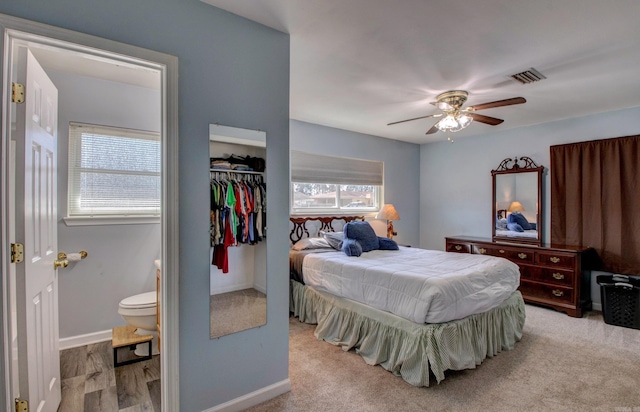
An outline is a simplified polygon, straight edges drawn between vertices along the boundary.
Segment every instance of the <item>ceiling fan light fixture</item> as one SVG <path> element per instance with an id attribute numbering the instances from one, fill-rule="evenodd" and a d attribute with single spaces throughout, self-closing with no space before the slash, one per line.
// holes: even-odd
<path id="1" fill-rule="evenodd" d="M 456 132 L 461 130 L 467 127 L 472 121 L 472 117 L 464 113 L 456 112 L 458 113 L 451 113 L 437 123 L 436 126 L 440 131 L 447 132 Z"/>
<path id="2" fill-rule="evenodd" d="M 465 113 L 463 113 L 458 117 L 458 121 L 463 129 L 464 128 L 465 128 L 472 122 L 473 118 Z"/>

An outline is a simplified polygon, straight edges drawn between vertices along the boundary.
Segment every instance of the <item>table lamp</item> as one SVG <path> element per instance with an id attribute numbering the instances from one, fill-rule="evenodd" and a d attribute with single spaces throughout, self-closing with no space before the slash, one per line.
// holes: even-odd
<path id="1" fill-rule="evenodd" d="M 390 240 L 393 236 L 398 234 L 394 230 L 392 220 L 400 220 L 400 217 L 393 204 L 384 204 L 382 208 L 375 217 L 378 219 L 382 219 L 387 220 L 387 236 Z"/>

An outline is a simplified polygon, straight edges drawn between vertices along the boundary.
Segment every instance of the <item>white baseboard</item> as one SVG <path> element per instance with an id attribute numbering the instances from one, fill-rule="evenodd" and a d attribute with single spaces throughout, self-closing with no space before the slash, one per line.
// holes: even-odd
<path id="1" fill-rule="evenodd" d="M 602 307 L 601 303 L 596 302 L 592 302 L 592 310 L 597 311 L 598 311 L 602 312 Z"/>
<path id="2" fill-rule="evenodd" d="M 231 285 L 223 287 L 217 288 L 214 290 L 210 290 L 210 295 L 215 295 L 225 293 L 238 291 L 247 289 L 251 289 L 253 288 L 253 284 L 248 283 L 244 284 Z"/>
<path id="3" fill-rule="evenodd" d="M 112 330 L 106 330 L 87 334 L 74 336 L 65 338 L 61 338 L 59 341 L 59 349 L 62 350 L 86 345 L 101 342 L 112 339 Z"/>
<path id="4" fill-rule="evenodd" d="M 266 287 L 262 286 L 263 285 L 254 284 L 253 287 L 256 290 L 266 295 Z"/>
<path id="5" fill-rule="evenodd" d="M 286 379 L 248 394 L 208 409 L 202 412 L 234 412 L 241 411 L 288 392 L 291 390 L 291 384 L 289 379 Z"/>

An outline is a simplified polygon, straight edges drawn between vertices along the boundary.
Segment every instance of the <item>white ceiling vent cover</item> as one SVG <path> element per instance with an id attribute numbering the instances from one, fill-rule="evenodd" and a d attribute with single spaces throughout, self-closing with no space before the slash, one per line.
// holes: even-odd
<path id="1" fill-rule="evenodd" d="M 534 68 L 529 68 L 531 69 L 509 76 L 513 79 L 523 84 L 527 84 L 542 80 L 547 78 Z"/>

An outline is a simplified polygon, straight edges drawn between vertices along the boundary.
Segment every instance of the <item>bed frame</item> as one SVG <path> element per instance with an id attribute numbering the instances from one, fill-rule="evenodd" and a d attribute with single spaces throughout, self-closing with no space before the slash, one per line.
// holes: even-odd
<path id="1" fill-rule="evenodd" d="M 338 217 L 334 216 L 330 217 L 326 216 L 312 216 L 308 217 L 290 217 L 291 226 L 290 237 L 292 244 L 306 237 L 317 237 L 320 230 L 321 231 L 329 231 L 334 232 L 341 229 L 345 224 L 351 221 L 363 221 L 365 220 L 363 216 L 348 216 Z M 312 231 L 310 235 L 309 229 Z M 310 227 L 307 227 L 308 222 Z M 315 227 L 310 228 L 315 224 Z"/>
<path id="2" fill-rule="evenodd" d="M 516 291 L 498 307 L 486 312 L 469 316 L 459 320 L 436 324 L 418 324 L 394 315 L 351 300 L 318 291 L 292 279 L 290 285 L 290 312 L 302 322 L 317 325 L 314 333 L 317 338 L 339 346 L 345 351 L 353 349 L 370 365 L 379 365 L 415 386 L 429 386 L 431 374 L 439 384 L 445 377 L 445 370 L 473 369 L 488 357 L 492 357 L 503 350 L 511 350 L 521 338 L 525 319 L 525 306 L 520 292 Z M 305 237 L 316 236 L 319 230 L 338 231 L 349 221 L 365 219 L 361 216 L 339 217 L 291 217 L 290 240 L 294 243 Z"/>

